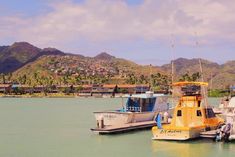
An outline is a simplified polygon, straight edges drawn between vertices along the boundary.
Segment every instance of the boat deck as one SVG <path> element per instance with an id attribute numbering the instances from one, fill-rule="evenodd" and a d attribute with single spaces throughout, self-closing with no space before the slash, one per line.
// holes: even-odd
<path id="1" fill-rule="evenodd" d="M 213 110 L 216 115 L 222 114 L 222 113 L 221 109 L 214 107 Z"/>
<path id="2" fill-rule="evenodd" d="M 216 137 L 216 133 L 220 130 L 218 129 L 219 130 L 214 130 L 202 132 L 200 133 L 200 137 L 205 138 L 210 138 L 214 139 Z"/>
<path id="3" fill-rule="evenodd" d="M 124 132 L 131 131 L 131 130 L 146 129 L 151 128 L 156 125 L 156 122 L 154 121 L 146 121 L 144 122 L 140 122 L 124 124 L 120 126 L 106 126 L 103 128 L 92 128 L 91 130 L 94 132 L 101 134 L 108 134 Z"/>

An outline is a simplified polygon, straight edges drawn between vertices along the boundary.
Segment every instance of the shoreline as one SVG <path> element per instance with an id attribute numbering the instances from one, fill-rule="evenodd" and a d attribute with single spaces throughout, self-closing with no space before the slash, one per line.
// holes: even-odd
<path id="1" fill-rule="evenodd" d="M 48 95 L 43 94 L 39 93 L 41 94 L 28 94 L 16 95 L 12 95 L 0 94 L 0 98 L 121 98 L 123 95 L 127 95 L 125 94 L 118 94 L 114 97 L 111 96 L 113 95 L 92 95 L 94 96 L 88 95 L 71 94 L 60 94 L 62 93 L 57 94 L 53 93 L 54 94 L 46 94 Z M 223 98 L 221 97 L 207 97 L 210 98 Z M 170 94 L 169 97 L 171 96 Z"/>
<path id="2" fill-rule="evenodd" d="M 16 95 L 10 95 L 2 94 L 1 93 L 0 98 L 75 98 L 80 96 L 74 95 L 70 94 L 72 95 L 58 94 L 46 94 L 48 95 L 42 94 L 35 94 L 29 95 L 31 94 Z"/>

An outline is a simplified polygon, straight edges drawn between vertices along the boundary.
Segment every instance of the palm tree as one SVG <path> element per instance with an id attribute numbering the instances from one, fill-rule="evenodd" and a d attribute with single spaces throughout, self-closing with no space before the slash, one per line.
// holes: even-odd
<path id="1" fill-rule="evenodd" d="M 2 83 L 5 84 L 6 82 L 5 74 L 3 73 L 0 74 L 2 79 Z"/>

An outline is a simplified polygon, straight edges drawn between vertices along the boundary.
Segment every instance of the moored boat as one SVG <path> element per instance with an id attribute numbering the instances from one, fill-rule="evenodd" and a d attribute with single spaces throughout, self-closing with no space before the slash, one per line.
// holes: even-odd
<path id="1" fill-rule="evenodd" d="M 178 88 L 179 93 L 179 99 L 178 103 L 174 109 L 173 117 L 171 123 L 161 126 L 159 125 L 152 128 L 153 138 L 155 140 L 187 140 L 199 137 L 201 132 L 208 130 L 213 130 L 225 122 L 220 118 L 216 117 L 211 107 L 207 103 L 206 87 L 208 84 L 204 82 L 177 82 L 173 84 L 173 88 Z"/>
<path id="2" fill-rule="evenodd" d="M 221 115 L 225 120 L 226 123 L 221 128 L 213 132 L 211 136 L 213 139 L 214 137 L 216 141 L 226 141 L 226 142 L 230 141 L 234 141 L 235 139 L 235 97 L 230 97 L 232 98 L 227 98 L 226 101 L 221 101 L 224 102 L 220 105 L 221 113 L 222 111 Z M 210 134 L 207 132 L 205 132 L 201 135 L 203 136 L 205 134 Z"/>
<path id="3" fill-rule="evenodd" d="M 136 94 L 130 95 L 126 97 L 127 99 L 125 106 L 122 106 L 122 108 L 118 110 L 109 111 L 95 112 L 94 113 L 97 123 L 97 127 L 91 130 L 101 133 L 104 131 L 108 130 L 110 128 L 121 128 L 125 126 L 128 130 L 127 124 L 134 124 L 138 126 L 138 124 L 142 125 L 143 123 L 148 122 L 150 122 L 145 124 L 149 124 L 154 125 L 154 119 L 159 112 L 164 112 L 168 110 L 169 109 L 169 105 L 167 101 L 168 98 L 169 97 L 163 94 L 155 94 L 152 92 L 147 92 L 143 94 Z M 148 126 L 149 128 L 149 125 L 145 125 Z"/>

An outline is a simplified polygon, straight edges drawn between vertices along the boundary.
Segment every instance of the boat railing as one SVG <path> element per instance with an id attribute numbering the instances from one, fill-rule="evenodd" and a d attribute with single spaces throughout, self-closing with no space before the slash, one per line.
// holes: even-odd
<path id="1" fill-rule="evenodd" d="M 126 111 L 135 112 L 141 112 L 141 109 L 143 108 L 139 107 L 129 106 L 131 107 L 127 107 L 126 110 Z"/>

